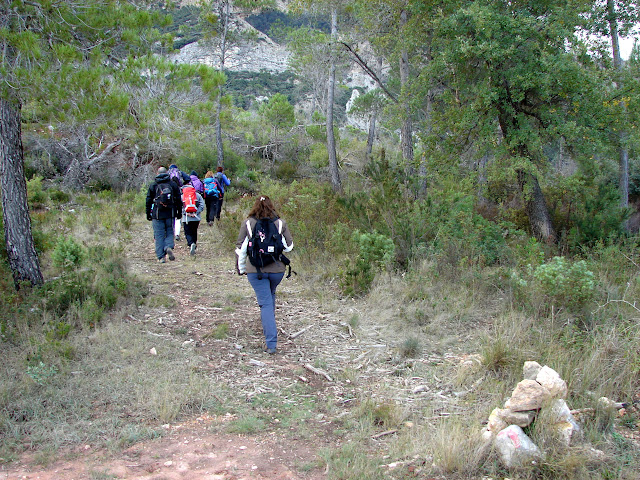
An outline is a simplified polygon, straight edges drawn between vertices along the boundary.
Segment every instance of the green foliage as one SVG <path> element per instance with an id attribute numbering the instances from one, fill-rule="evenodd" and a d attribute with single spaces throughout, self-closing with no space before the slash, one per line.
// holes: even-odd
<path id="1" fill-rule="evenodd" d="M 47 380 L 55 376 L 58 372 L 57 368 L 53 365 L 46 365 L 41 361 L 36 365 L 32 365 L 27 367 L 26 374 L 36 383 L 41 386 L 45 384 Z"/>
<path id="2" fill-rule="evenodd" d="M 42 182 L 43 178 L 39 176 L 35 176 L 27 182 L 27 197 L 29 205 L 31 209 L 35 209 L 43 207 L 47 203 L 48 199 L 47 192 L 43 188 Z"/>
<path id="3" fill-rule="evenodd" d="M 556 310 L 565 308 L 571 312 L 579 312 L 589 305 L 596 293 L 596 280 L 586 261 L 571 261 L 563 257 L 554 257 L 549 261 L 537 267 L 529 266 L 527 278 L 523 278 L 514 273 L 514 277 L 517 288 L 526 296 L 532 296 L 529 300 L 544 306 L 546 311 L 553 306 Z"/>
<path id="4" fill-rule="evenodd" d="M 278 73 L 274 73 L 264 70 L 257 72 L 226 72 L 227 78 L 227 82 L 225 85 L 225 91 L 233 97 L 233 101 L 236 106 L 246 110 L 250 108 L 255 103 L 255 99 L 259 97 L 271 97 L 276 94 L 280 94 L 286 97 L 290 101 L 295 104 L 301 99 L 299 91 L 295 84 L 295 77 L 293 73 L 289 71 Z"/>
<path id="5" fill-rule="evenodd" d="M 86 255 L 84 248 L 74 240 L 74 237 L 60 237 L 52 253 L 52 260 L 54 265 L 60 269 L 71 270 L 79 267 Z"/>
<path id="6" fill-rule="evenodd" d="M 271 126 L 276 136 L 279 131 L 293 126 L 295 120 L 294 109 L 285 96 L 279 93 L 274 94 L 266 104 L 262 104 L 259 109 L 259 113 Z"/>
<path id="7" fill-rule="evenodd" d="M 348 295 L 358 295 L 368 292 L 374 279 L 376 274 L 380 271 L 390 267 L 395 257 L 395 247 L 391 239 L 376 232 L 365 232 L 355 231 L 352 236 L 351 240 L 356 246 L 358 250 L 358 255 L 354 262 L 353 260 L 348 269 L 344 272 L 340 283 L 344 293 Z"/>

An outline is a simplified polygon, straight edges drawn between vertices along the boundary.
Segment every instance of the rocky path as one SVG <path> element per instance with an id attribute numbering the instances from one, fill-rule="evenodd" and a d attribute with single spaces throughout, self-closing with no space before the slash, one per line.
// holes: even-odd
<path id="1" fill-rule="evenodd" d="M 365 398 L 373 402 L 393 402 L 408 416 L 427 408 L 435 418 L 449 414 L 465 393 L 456 391 L 437 376 L 436 371 L 465 361 L 464 357 L 452 351 L 437 354 L 428 352 L 410 361 L 398 357 L 393 341 L 398 341 L 380 319 L 362 312 L 363 307 L 351 300 L 339 300 L 333 291 L 324 291 L 315 298 L 331 298 L 330 305 L 320 305 L 299 278 L 285 279 L 278 290 L 277 317 L 279 332 L 278 355 L 262 353 L 263 341 L 258 309 L 253 292 L 245 277 L 235 275 L 233 255 L 217 227 L 201 226 L 197 257 L 190 257 L 184 239 L 175 246 L 176 262 L 156 263 L 149 224 L 140 221 L 135 223 L 126 253 L 131 270 L 150 285 L 151 295 L 160 306 L 144 306 L 129 316 L 128 321 L 144 323 L 154 335 L 168 336 L 197 351 L 203 360 L 198 370 L 224 389 L 215 395 L 220 410 L 163 427 L 166 432 L 161 438 L 136 444 L 123 452 L 115 453 L 79 448 L 72 461 L 61 461 L 42 469 L 33 466 L 29 456 L 0 473 L 0 479 L 90 479 L 99 478 L 138 479 L 313 479 L 328 478 L 321 451 L 339 448 L 345 437 L 340 431 L 341 421 Z M 226 403 L 247 405 L 263 418 L 273 418 L 253 433 L 228 433 L 223 425 L 237 417 L 223 410 Z M 371 449 L 382 448 L 386 435 L 372 438 Z M 299 419 L 286 425 L 287 415 Z"/>

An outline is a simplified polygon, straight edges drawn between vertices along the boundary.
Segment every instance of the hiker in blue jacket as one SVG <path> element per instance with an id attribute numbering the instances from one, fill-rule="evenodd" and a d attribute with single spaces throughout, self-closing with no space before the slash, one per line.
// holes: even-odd
<path id="1" fill-rule="evenodd" d="M 223 172 L 223 167 L 217 167 L 216 174 L 215 172 L 214 178 L 218 184 L 218 187 L 220 191 L 220 194 L 216 203 L 214 206 L 215 207 L 214 214 L 215 218 L 219 221 L 222 208 L 225 187 L 230 185 L 230 181 Z"/>
<path id="2" fill-rule="evenodd" d="M 179 187 L 171 180 L 166 168 L 160 167 L 154 182 L 149 186 L 146 198 L 146 214 L 147 220 L 152 221 L 155 244 L 155 253 L 160 263 L 165 263 L 165 257 L 167 256 L 172 261 L 176 259 L 173 252 L 174 244 L 174 223 L 175 219 L 180 219 L 182 215 L 182 202 Z"/>

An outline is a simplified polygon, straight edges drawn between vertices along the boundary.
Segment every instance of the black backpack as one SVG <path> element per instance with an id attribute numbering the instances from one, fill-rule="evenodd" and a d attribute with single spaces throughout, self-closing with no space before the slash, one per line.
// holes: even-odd
<path id="1" fill-rule="evenodd" d="M 283 253 L 284 247 L 282 239 L 282 234 L 279 229 L 282 228 L 282 221 L 278 222 L 279 227 L 274 220 L 268 218 L 264 218 L 257 221 L 252 232 L 248 220 L 247 225 L 248 231 L 251 232 L 247 248 L 247 252 L 250 263 L 256 268 L 258 275 L 258 279 L 262 279 L 262 274 L 261 269 L 277 261 L 280 261 L 289 267 L 288 279 L 291 275 L 291 268 L 289 259 Z"/>
<path id="2" fill-rule="evenodd" d="M 173 190 L 171 184 L 167 182 L 156 184 L 155 190 L 156 196 L 153 201 L 156 212 L 162 209 L 172 209 L 174 204 L 173 199 Z"/>

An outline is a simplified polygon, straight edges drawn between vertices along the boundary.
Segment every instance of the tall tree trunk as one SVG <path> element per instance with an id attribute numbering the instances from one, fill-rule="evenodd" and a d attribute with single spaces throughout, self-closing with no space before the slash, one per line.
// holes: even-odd
<path id="1" fill-rule="evenodd" d="M 12 103 L 8 100 L 0 98 L 0 168 L 5 240 L 9 264 L 12 272 L 16 289 L 20 288 L 21 282 L 29 282 L 33 285 L 41 285 L 43 280 L 38 257 L 36 252 L 31 229 L 31 222 L 28 209 L 26 180 L 24 174 L 24 160 L 23 147 L 21 139 L 21 108 L 19 103 Z"/>
<path id="2" fill-rule="evenodd" d="M 376 131 L 377 113 L 377 108 L 371 115 L 369 121 L 369 125 L 367 141 L 366 150 L 366 158 L 371 159 L 373 145 L 375 138 Z"/>
<path id="3" fill-rule="evenodd" d="M 619 155 L 620 183 L 619 187 L 620 195 L 620 206 L 623 208 L 628 208 L 629 204 L 628 200 L 629 196 L 629 154 L 627 144 L 627 133 L 624 129 L 619 132 Z M 616 72 L 621 72 L 623 67 L 620 52 L 617 19 L 614 0 L 607 0 L 607 9 L 608 13 L 614 66 Z M 626 115 L 626 108 L 623 103 L 622 110 L 622 116 Z M 628 222 L 625 222 L 625 230 L 629 229 Z M 616 87 L 620 86 L 616 82 Z"/>
<path id="4" fill-rule="evenodd" d="M 403 49 L 400 56 L 400 62 L 399 67 L 401 90 L 402 91 L 401 102 L 403 117 L 403 121 L 401 127 L 401 149 L 403 158 L 407 166 L 407 172 L 410 176 L 414 174 L 413 161 L 414 152 L 413 151 L 413 142 L 412 135 L 413 129 L 410 114 L 410 108 L 407 99 L 408 92 L 406 91 L 409 81 L 409 68 L 408 51 Z M 401 31 L 408 21 L 408 14 L 406 9 L 403 9 L 400 17 L 400 29 Z"/>
<path id="5" fill-rule="evenodd" d="M 224 74 L 226 56 L 227 40 L 230 18 L 230 0 L 223 0 L 219 5 L 219 17 L 222 24 L 222 29 L 220 41 L 220 66 L 219 71 Z M 223 85 L 219 85 L 216 103 L 215 132 L 216 137 L 217 159 L 217 167 L 224 167 L 224 157 L 221 124 L 222 101 L 223 91 Z"/>
<path id="6" fill-rule="evenodd" d="M 371 159 L 373 144 L 375 140 L 376 130 L 376 126 L 378 113 L 378 109 L 376 105 L 373 112 L 370 117 L 369 122 L 369 127 L 367 140 L 366 151 L 366 158 Z M 377 66 L 375 74 L 380 77 L 382 70 L 382 66 L 383 60 L 380 55 L 377 60 Z"/>
<path id="7" fill-rule="evenodd" d="M 327 108 L 326 126 L 327 136 L 327 145 L 329 160 L 329 168 L 331 179 L 332 188 L 336 191 L 341 191 L 341 182 L 339 174 L 337 158 L 333 116 L 336 78 L 336 62 L 335 53 L 337 34 L 337 9 L 333 7 L 331 13 L 331 63 L 328 89 Z"/>
<path id="8" fill-rule="evenodd" d="M 517 174 L 518 182 L 533 235 L 538 239 L 548 244 L 556 244 L 557 238 L 544 196 L 539 184 L 537 177 L 531 174 L 518 169 Z"/>

